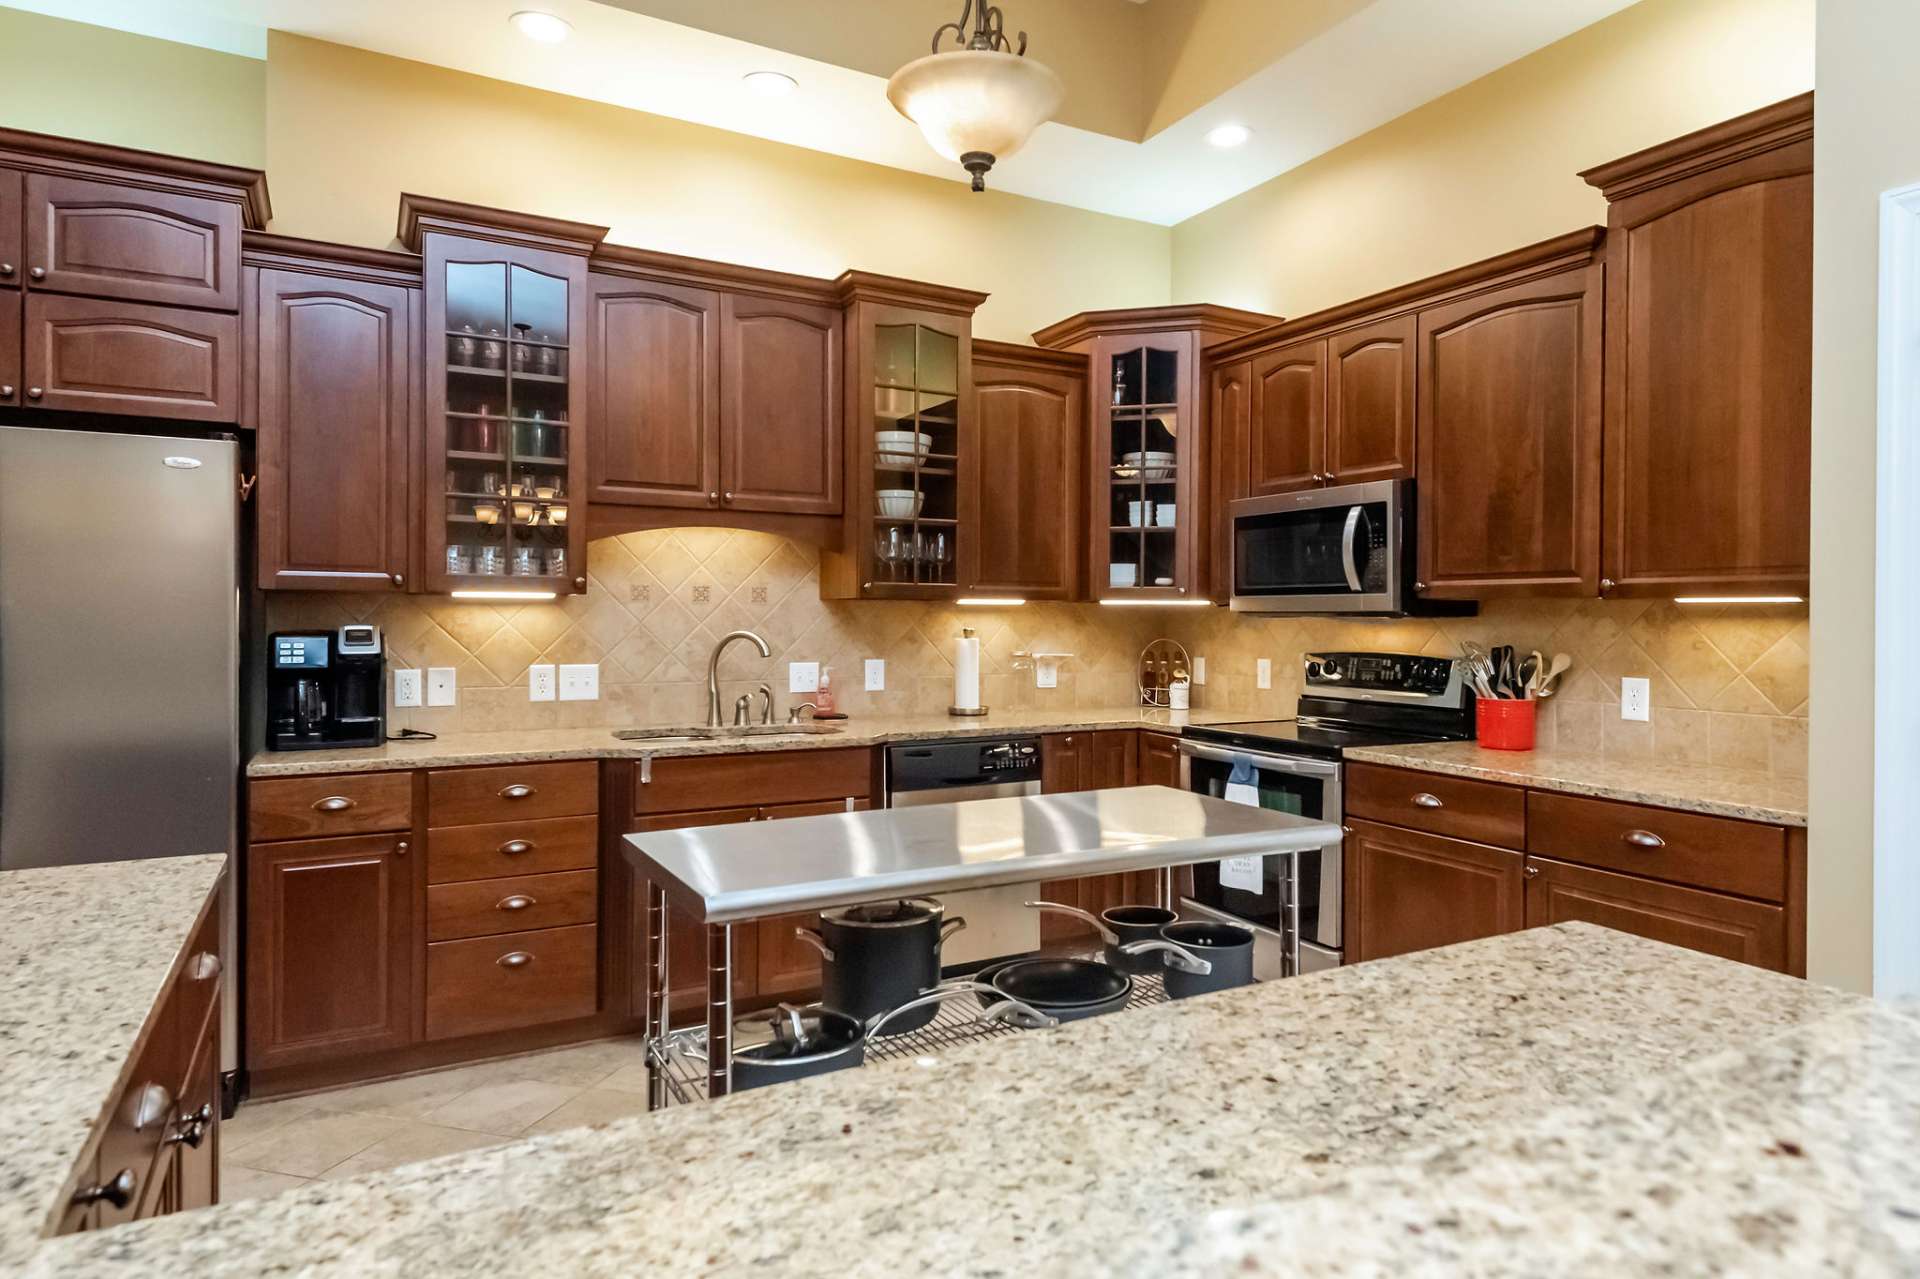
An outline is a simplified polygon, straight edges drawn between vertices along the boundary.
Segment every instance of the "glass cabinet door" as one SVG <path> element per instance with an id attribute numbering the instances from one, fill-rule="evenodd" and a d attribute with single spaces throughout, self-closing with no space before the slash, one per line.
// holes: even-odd
<path id="1" fill-rule="evenodd" d="M 1104 561 L 1096 554 L 1094 593 L 1118 594 L 1130 591 L 1176 591 L 1185 585 L 1182 529 L 1187 522 L 1180 507 L 1182 494 L 1193 489 L 1192 482 L 1182 483 L 1182 470 L 1191 464 L 1191 449 L 1183 445 L 1181 358 L 1179 352 L 1147 345 L 1130 345 L 1110 352 L 1095 368 L 1104 383 L 1096 386 L 1097 403 L 1104 403 L 1106 453 L 1096 463 L 1103 466 L 1104 509 L 1105 523 L 1093 545 L 1106 547 Z"/>
<path id="2" fill-rule="evenodd" d="M 959 423 L 961 342 L 959 336 L 917 322 L 874 326 L 873 379 L 873 584 L 878 585 L 955 585 L 957 581 Z"/>

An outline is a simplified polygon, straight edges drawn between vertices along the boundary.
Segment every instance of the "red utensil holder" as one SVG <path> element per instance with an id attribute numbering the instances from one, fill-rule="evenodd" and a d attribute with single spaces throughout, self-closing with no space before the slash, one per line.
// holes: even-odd
<path id="1" fill-rule="evenodd" d="M 1536 732 L 1536 702 L 1531 699 L 1499 699 L 1477 698 L 1476 727 L 1478 744 L 1485 749 L 1520 751 L 1530 751 L 1535 748 Z"/>

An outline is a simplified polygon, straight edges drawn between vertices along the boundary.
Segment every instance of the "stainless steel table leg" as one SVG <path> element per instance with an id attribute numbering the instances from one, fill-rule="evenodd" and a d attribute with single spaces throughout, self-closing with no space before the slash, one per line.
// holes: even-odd
<path id="1" fill-rule="evenodd" d="M 668 1026 L 667 994 L 669 982 L 666 897 L 663 890 L 655 881 L 648 880 L 645 912 L 645 954 L 641 977 L 643 983 L 645 1038 L 647 1045 L 649 1110 L 663 1109 L 667 1103 L 663 1064 L 655 1058 L 664 1050 Z"/>
<path id="2" fill-rule="evenodd" d="M 1286 897 L 1284 908 L 1284 975 L 1291 977 L 1301 974 L 1300 894 L 1299 874 L 1300 854 L 1287 854 L 1287 868 L 1282 880 Z"/>
<path id="3" fill-rule="evenodd" d="M 707 1041 L 708 1063 L 707 1093 L 710 1100 L 726 1096 L 731 1090 L 731 1030 L 733 1021 L 731 969 L 732 963 L 732 925 L 724 924 L 707 926 Z"/>

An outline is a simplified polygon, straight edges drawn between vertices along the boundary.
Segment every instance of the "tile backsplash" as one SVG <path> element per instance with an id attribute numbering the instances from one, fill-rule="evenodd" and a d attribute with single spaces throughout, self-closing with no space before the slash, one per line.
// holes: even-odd
<path id="1" fill-rule="evenodd" d="M 452 666 L 457 671 L 457 706 L 392 711 L 392 725 L 444 731 L 694 723 L 704 720 L 706 665 L 714 640 L 731 629 L 754 629 L 773 649 L 765 660 L 747 643 L 731 645 L 720 669 L 723 708 L 764 681 L 773 686 L 778 714 L 810 695 L 787 692 L 787 662 L 829 662 L 841 708 L 851 713 L 939 713 L 952 702 L 951 641 L 967 625 L 983 639 L 983 699 L 991 706 L 1043 709 L 1124 705 L 1134 701 L 1139 650 L 1157 635 L 1171 635 L 1207 661 L 1208 683 L 1194 690 L 1195 705 L 1263 718 L 1290 714 L 1300 690 L 1300 654 L 1319 649 L 1382 649 L 1454 655 L 1463 640 L 1569 653 L 1574 663 L 1559 695 L 1540 709 L 1541 747 L 1751 768 L 1804 777 L 1809 651 L 1806 606 L 1694 607 L 1658 600 L 1514 600 L 1486 604 L 1478 617 L 1426 620 L 1256 619 L 1215 610 L 1140 610 L 1037 603 L 1013 609 L 964 609 L 934 603 L 821 601 L 815 548 L 764 534 L 726 529 L 667 529 L 600 539 L 589 546 L 587 593 L 548 603 L 504 605 L 427 596 L 270 593 L 268 629 L 326 628 L 369 619 L 386 633 L 390 667 Z M 600 664 L 600 699 L 587 702 L 529 702 L 526 669 L 535 662 Z M 1618 680 L 1629 675 L 1651 679 L 1651 721 L 1625 722 L 1618 715 Z M 1068 652 L 1055 689 L 1040 689 L 1012 655 L 1024 651 Z M 863 691 L 863 660 L 886 661 L 886 691 Z M 1273 662 L 1272 689 L 1256 689 L 1256 660 Z"/>

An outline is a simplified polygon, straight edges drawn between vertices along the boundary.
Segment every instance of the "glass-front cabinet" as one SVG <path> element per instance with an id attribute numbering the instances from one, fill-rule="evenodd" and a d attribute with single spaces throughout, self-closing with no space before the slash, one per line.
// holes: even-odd
<path id="1" fill-rule="evenodd" d="M 1194 387 L 1195 342 L 1190 334 L 1102 337 L 1093 344 L 1093 419 L 1090 588 L 1095 598 L 1185 598 L 1196 594 L 1203 550 L 1199 506 L 1207 486 Z"/>

